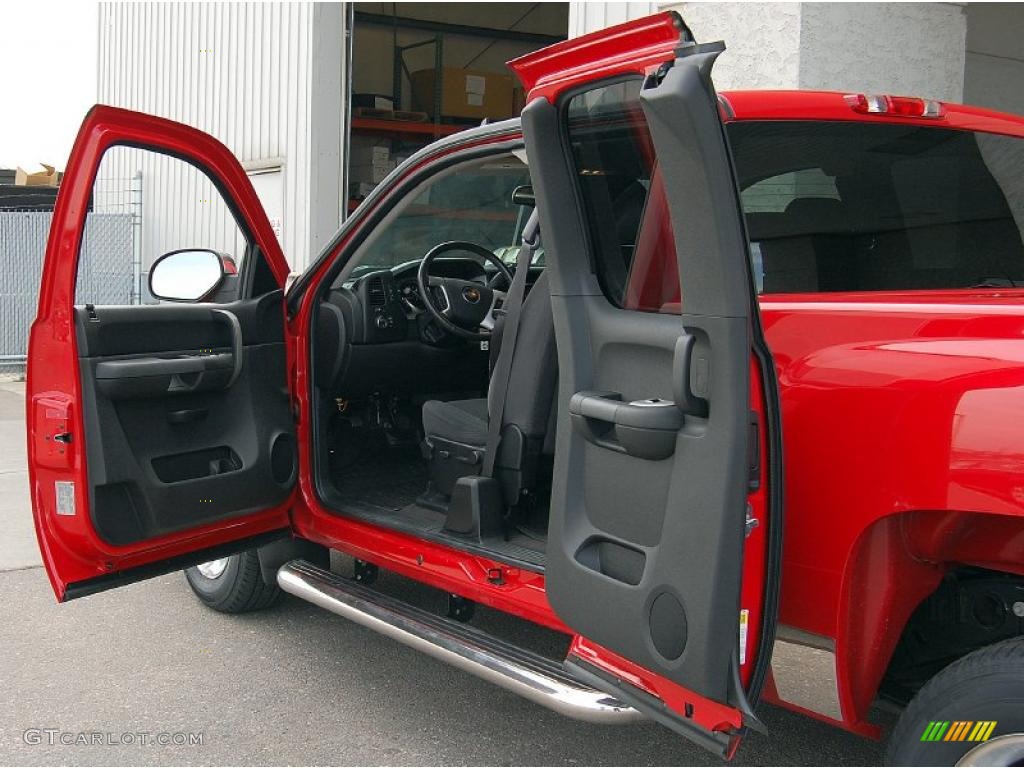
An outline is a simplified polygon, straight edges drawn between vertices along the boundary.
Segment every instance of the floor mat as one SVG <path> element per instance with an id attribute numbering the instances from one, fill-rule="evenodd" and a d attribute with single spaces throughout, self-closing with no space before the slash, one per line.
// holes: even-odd
<path id="1" fill-rule="evenodd" d="M 367 521 L 501 559 L 511 559 L 542 570 L 545 559 L 545 526 L 539 525 L 538 515 L 527 515 L 522 530 L 510 530 L 508 539 L 500 535 L 481 542 L 444 531 L 445 513 L 416 503 L 427 489 L 429 470 L 416 445 L 387 446 L 369 440 L 358 444 L 350 443 L 343 457 L 340 453 L 331 456 L 338 511 Z"/>
<path id="2" fill-rule="evenodd" d="M 399 510 L 413 503 L 417 497 L 426 490 L 428 479 L 428 467 L 416 445 L 390 447 L 385 450 L 366 450 L 344 467 L 336 469 L 334 473 L 335 484 L 339 495 L 347 500 L 356 501 L 388 510 Z"/>

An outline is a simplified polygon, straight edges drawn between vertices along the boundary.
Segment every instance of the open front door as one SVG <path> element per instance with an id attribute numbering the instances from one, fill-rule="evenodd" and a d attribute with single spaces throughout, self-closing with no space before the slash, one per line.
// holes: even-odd
<path id="1" fill-rule="evenodd" d="M 201 132 L 169 121 L 108 107 L 96 107 L 86 117 L 73 149 L 56 204 L 44 264 L 37 317 L 31 329 L 28 362 L 27 406 L 30 482 L 36 529 L 45 567 L 59 601 L 117 586 L 243 549 L 287 532 L 296 470 L 294 427 L 288 389 L 282 288 L 288 266 L 246 174 L 225 146 Z M 173 253 L 153 267 L 160 254 Z"/>
<path id="2" fill-rule="evenodd" d="M 556 613 L 579 634 L 568 661 L 573 671 L 720 754 L 732 754 L 745 727 L 759 726 L 750 708 L 763 682 L 774 621 L 779 539 L 778 407 L 772 365 L 761 335 L 742 213 L 710 71 L 722 45 L 697 46 L 677 15 L 666 13 L 574 40 L 513 63 L 532 94 L 522 118 L 547 255 L 560 366 L 559 416 L 546 571 L 547 594 Z"/>

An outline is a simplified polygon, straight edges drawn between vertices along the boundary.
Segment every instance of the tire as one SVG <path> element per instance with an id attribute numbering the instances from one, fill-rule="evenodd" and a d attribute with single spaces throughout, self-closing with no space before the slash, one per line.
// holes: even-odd
<path id="1" fill-rule="evenodd" d="M 920 690 L 904 711 L 890 738 L 886 753 L 886 764 L 891 765 L 932 766 L 951 766 L 956 764 L 965 754 L 978 745 L 978 741 L 922 741 L 925 731 L 933 721 L 951 723 L 945 730 L 947 736 L 953 732 L 953 723 L 957 721 L 996 721 L 988 739 L 1007 734 L 1024 732 L 1024 638 L 1015 638 L 986 647 L 968 654 L 941 671 Z M 972 726 L 966 736 L 971 737 Z"/>
<path id="2" fill-rule="evenodd" d="M 220 612 L 233 614 L 261 610 L 273 604 L 282 592 L 276 584 L 267 584 L 263 579 L 256 549 L 248 551 L 222 559 L 184 570 L 186 579 L 196 596 L 209 607 Z"/>

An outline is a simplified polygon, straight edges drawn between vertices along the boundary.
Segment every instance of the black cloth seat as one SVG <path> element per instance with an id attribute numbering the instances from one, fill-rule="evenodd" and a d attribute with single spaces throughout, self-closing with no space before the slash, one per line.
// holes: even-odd
<path id="1" fill-rule="evenodd" d="M 423 425 L 425 434 L 429 436 L 439 436 L 455 442 L 477 447 L 486 446 L 488 431 L 488 406 L 486 398 L 473 399 L 452 401 L 438 401 L 434 400 L 425 402 L 422 408 Z"/>
<path id="2" fill-rule="evenodd" d="M 546 450 L 553 450 L 553 418 L 553 406 L 557 381 L 557 356 L 547 275 L 545 271 L 536 281 L 523 301 L 515 353 L 513 358 L 502 421 L 502 442 L 497 463 L 498 472 L 504 467 L 521 471 L 526 453 L 536 455 Z M 494 412 L 496 405 L 492 397 L 455 401 L 427 401 L 421 410 L 427 446 L 433 451 L 441 441 L 474 448 L 471 456 L 482 456 L 486 447 L 490 413 Z M 435 475 L 435 484 L 445 493 L 450 492 L 452 472 L 439 470 Z M 479 466 L 468 463 L 464 454 L 461 458 L 460 474 L 479 474 Z M 518 431 L 523 440 L 506 440 L 506 433 L 511 430 Z M 435 467 L 444 466 L 435 459 Z"/>

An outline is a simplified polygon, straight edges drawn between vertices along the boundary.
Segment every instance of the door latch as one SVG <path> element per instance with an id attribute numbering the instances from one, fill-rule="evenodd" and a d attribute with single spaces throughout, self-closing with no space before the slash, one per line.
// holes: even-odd
<path id="1" fill-rule="evenodd" d="M 33 445 L 34 461 L 42 466 L 57 469 L 67 469 L 72 466 L 73 452 L 70 447 L 72 440 L 70 428 L 74 422 L 72 400 L 69 395 L 59 392 L 48 392 L 43 394 L 33 396 L 30 433 Z"/>
<path id="2" fill-rule="evenodd" d="M 748 503 L 746 510 L 745 533 L 745 538 L 749 538 L 753 531 L 758 527 L 760 523 L 759 519 L 753 516 L 751 507 Z"/>

